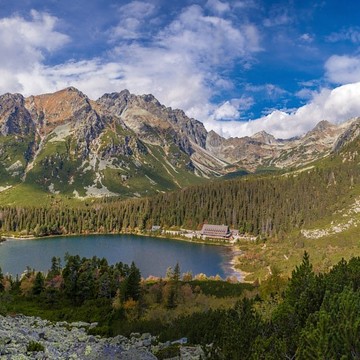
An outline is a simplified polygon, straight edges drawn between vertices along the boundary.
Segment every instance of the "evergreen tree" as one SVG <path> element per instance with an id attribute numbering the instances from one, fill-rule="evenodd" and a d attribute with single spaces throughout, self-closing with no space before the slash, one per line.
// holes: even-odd
<path id="1" fill-rule="evenodd" d="M 218 325 L 221 329 L 221 336 L 215 339 L 214 344 L 214 349 L 220 349 L 222 359 L 228 359 L 239 360 L 251 358 L 252 348 L 258 335 L 261 333 L 262 322 L 260 317 L 254 309 L 252 301 L 245 298 L 243 300 L 238 302 L 233 309 L 227 311 L 226 316 L 222 319 Z"/>
<path id="2" fill-rule="evenodd" d="M 44 276 L 41 272 L 37 272 L 35 278 L 32 290 L 33 295 L 39 295 L 44 291 L 45 287 L 45 281 Z"/>
<path id="3" fill-rule="evenodd" d="M 51 268 L 49 272 L 48 271 L 47 279 L 51 279 L 61 274 L 61 261 L 60 257 L 55 257 L 54 255 L 51 260 Z"/>
<path id="4" fill-rule="evenodd" d="M 0 268 L 0 293 L 4 291 L 5 289 L 4 282 L 4 278 L 1 267 Z"/>
<path id="5" fill-rule="evenodd" d="M 62 273 L 64 281 L 64 287 L 65 293 L 72 301 L 76 303 L 78 298 L 78 293 L 79 289 L 78 282 L 80 267 L 81 263 L 79 255 L 73 256 L 66 254 L 65 257 L 66 264 L 64 268 Z"/>
<path id="6" fill-rule="evenodd" d="M 173 279 L 172 280 L 176 283 L 178 283 L 180 281 L 180 277 L 181 275 L 179 263 L 176 263 L 176 265 L 174 269 L 173 275 Z"/>
<path id="7" fill-rule="evenodd" d="M 141 275 L 140 270 L 136 267 L 134 262 L 132 262 L 130 267 L 128 276 L 127 277 L 124 281 L 124 299 L 127 300 L 131 298 L 136 301 L 139 300 L 141 293 L 141 285 L 140 287 L 141 279 Z"/>
<path id="8" fill-rule="evenodd" d="M 317 359 L 321 358 L 328 359 L 360 359 L 360 292 L 347 288 L 339 294 L 327 292 L 320 310 L 316 317 L 311 320 L 303 331 L 299 344 L 297 354 L 297 359 Z"/>

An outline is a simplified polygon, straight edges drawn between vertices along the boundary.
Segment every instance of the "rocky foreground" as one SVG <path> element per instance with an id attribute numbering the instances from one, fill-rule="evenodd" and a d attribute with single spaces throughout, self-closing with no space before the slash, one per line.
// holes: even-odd
<path id="1" fill-rule="evenodd" d="M 0 316 L 0 359 L 95 359 L 152 360 L 157 358 L 152 352 L 156 353 L 160 349 L 170 345 L 170 343 L 163 344 L 158 342 L 157 339 L 149 334 L 133 334 L 130 339 L 123 336 L 118 336 L 111 338 L 101 338 L 98 336 L 88 335 L 87 330 L 97 325 L 81 322 L 75 323 L 59 322 L 55 323 L 35 317 L 29 317 L 21 315 L 11 317 L 6 317 Z M 199 347 L 192 348 L 182 347 L 180 351 L 179 359 L 199 359 L 203 353 Z"/>

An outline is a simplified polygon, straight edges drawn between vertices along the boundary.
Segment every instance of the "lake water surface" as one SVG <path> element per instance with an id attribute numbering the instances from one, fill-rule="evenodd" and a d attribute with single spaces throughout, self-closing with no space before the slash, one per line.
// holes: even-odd
<path id="1" fill-rule="evenodd" d="M 56 256 L 62 258 L 62 264 L 66 252 L 72 255 L 79 255 L 83 257 L 91 257 L 96 256 L 100 258 L 105 257 L 110 264 L 121 262 L 129 264 L 133 261 L 139 267 L 143 278 L 151 275 L 164 277 L 169 266 L 174 267 L 178 261 L 182 273 L 190 271 L 194 274 L 204 273 L 208 276 L 220 275 L 223 279 L 229 276 L 238 275 L 231 269 L 232 252 L 231 248 L 223 246 L 216 246 L 192 243 L 181 241 L 131 235 L 93 235 L 87 236 L 58 237 L 28 240 L 8 240 L 0 245 L 0 266 L 4 274 L 9 273 L 13 275 L 20 274 L 29 266 L 37 270 L 44 271 L 50 269 L 52 256 Z"/>

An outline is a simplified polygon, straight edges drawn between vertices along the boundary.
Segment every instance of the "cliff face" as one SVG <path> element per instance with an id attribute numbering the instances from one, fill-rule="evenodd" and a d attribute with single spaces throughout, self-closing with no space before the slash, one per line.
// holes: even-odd
<path id="1" fill-rule="evenodd" d="M 1 96 L 0 97 L 0 133 L 2 136 L 19 135 L 27 135 L 33 132 L 35 128 L 35 125 L 29 112 L 25 107 L 25 99 L 19 94 L 6 94 Z"/>
<path id="2" fill-rule="evenodd" d="M 105 94 L 95 102 L 76 89 L 71 87 L 54 93 L 25 98 L 19 94 L 6 94 L 0 97 L 0 191 L 20 183 L 30 184 L 50 193 L 61 193 L 73 197 L 83 197 L 117 195 L 128 197 L 150 195 L 160 191 L 167 191 L 201 182 L 205 179 L 239 170 L 255 171 L 261 167 L 287 168 L 302 165 L 328 154 L 338 138 L 335 148 L 340 147 L 356 133 L 355 120 L 337 127 L 324 121 L 303 137 L 287 140 L 279 140 L 263 131 L 250 137 L 224 139 L 213 131 L 207 132 L 202 123 L 186 116 L 184 112 L 163 106 L 151 95 L 136 96 L 125 90 L 119 93 Z"/>

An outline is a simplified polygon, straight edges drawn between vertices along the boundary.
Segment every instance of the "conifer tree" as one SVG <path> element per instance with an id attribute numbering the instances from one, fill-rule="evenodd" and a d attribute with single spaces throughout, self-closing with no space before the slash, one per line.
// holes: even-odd
<path id="1" fill-rule="evenodd" d="M 2 282 L 4 282 L 4 278 L 1 266 L 0 268 L 0 292 L 3 292 L 5 289 L 4 283 Z"/>
<path id="2" fill-rule="evenodd" d="M 33 295 L 39 295 L 44 291 L 45 287 L 45 281 L 44 276 L 41 272 L 37 272 L 34 282 L 32 290 Z"/>

